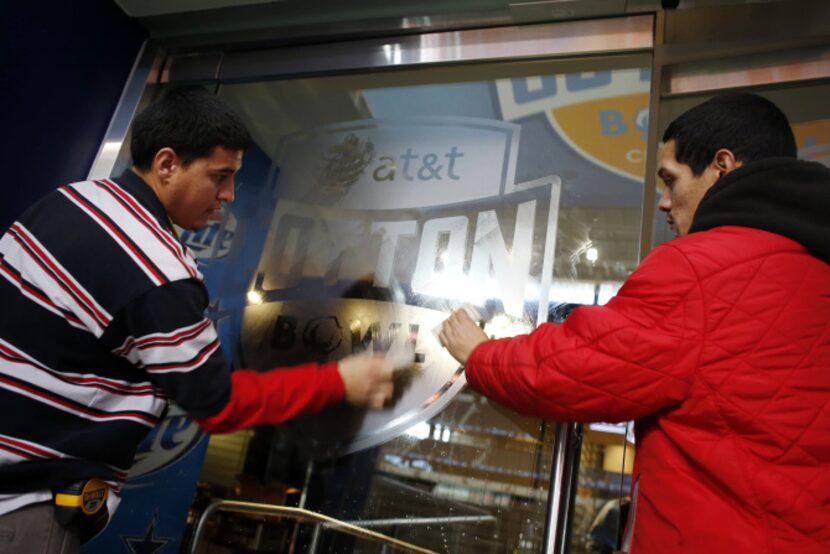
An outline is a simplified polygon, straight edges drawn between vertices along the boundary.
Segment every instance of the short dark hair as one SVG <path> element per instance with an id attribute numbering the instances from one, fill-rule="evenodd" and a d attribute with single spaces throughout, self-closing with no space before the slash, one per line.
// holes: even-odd
<path id="1" fill-rule="evenodd" d="M 758 95 L 747 93 L 726 93 L 712 98 L 688 110 L 670 124 L 663 136 L 663 143 L 675 140 L 675 157 L 678 162 L 689 166 L 695 176 L 699 176 L 710 163 L 719 149 L 726 148 L 735 154 L 736 160 L 746 163 L 772 157 L 797 157 L 797 148 L 794 136 L 787 117 L 774 103 Z"/>
<path id="2" fill-rule="evenodd" d="M 130 152 L 135 166 L 146 171 L 151 167 L 153 158 L 161 148 L 170 147 L 181 157 L 185 166 L 197 158 L 209 156 L 215 147 L 219 146 L 232 150 L 245 150 L 250 146 L 251 136 L 240 118 L 225 102 L 201 87 L 179 87 L 168 91 L 159 99 L 151 104 L 134 119 L 132 126 Z"/>

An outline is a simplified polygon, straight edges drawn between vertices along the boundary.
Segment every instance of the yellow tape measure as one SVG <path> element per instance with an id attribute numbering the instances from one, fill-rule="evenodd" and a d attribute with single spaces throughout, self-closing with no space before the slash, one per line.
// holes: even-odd
<path id="1" fill-rule="evenodd" d="M 75 508 L 80 508 L 85 515 L 95 515 L 101 508 L 105 506 L 109 491 L 107 486 L 103 481 L 96 479 L 91 479 L 83 483 L 83 486 L 77 494 L 65 491 L 55 494 L 55 504 L 60 507 Z"/>

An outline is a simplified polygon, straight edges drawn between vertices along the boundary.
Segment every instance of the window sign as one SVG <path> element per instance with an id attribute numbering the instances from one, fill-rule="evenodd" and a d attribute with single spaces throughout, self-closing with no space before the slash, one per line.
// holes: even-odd
<path id="1" fill-rule="evenodd" d="M 341 405 L 295 422 L 302 431 L 298 436 L 326 454 L 350 452 L 386 441 L 437 413 L 464 385 L 463 371 L 441 346 L 433 331 L 452 309 L 469 302 L 489 319 L 496 313 L 522 323 L 525 331 L 546 319 L 555 245 L 560 180 L 556 175 L 519 184 L 514 181 L 520 126 L 511 123 L 471 118 L 412 118 L 396 120 L 365 120 L 324 127 L 287 136 L 276 158 L 281 172 L 274 189 L 273 204 L 263 207 L 260 218 L 267 222 L 268 231 L 242 320 L 240 355 L 249 366 L 260 367 L 277 358 L 282 363 L 335 358 L 370 349 L 408 358 L 409 363 L 399 371 L 397 399 L 386 409 L 372 412 Z"/>

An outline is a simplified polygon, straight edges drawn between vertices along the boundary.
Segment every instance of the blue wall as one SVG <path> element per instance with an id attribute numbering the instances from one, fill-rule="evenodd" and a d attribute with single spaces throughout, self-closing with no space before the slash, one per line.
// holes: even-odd
<path id="1" fill-rule="evenodd" d="M 0 89 L 0 110 L 4 135 L 1 163 L 2 197 L 0 204 L 0 228 L 3 232 L 13 220 L 35 200 L 50 190 L 69 182 L 85 179 L 147 32 L 136 22 L 125 15 L 112 0 L 74 0 L 62 2 L 9 2 L 4 4 L 0 32 L 2 43 L 2 85 Z"/>

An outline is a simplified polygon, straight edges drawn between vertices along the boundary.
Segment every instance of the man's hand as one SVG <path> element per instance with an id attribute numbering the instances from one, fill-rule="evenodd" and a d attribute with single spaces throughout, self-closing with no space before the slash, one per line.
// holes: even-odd
<path id="1" fill-rule="evenodd" d="M 345 392 L 345 399 L 348 403 L 358 406 L 366 406 L 377 409 L 382 408 L 386 402 L 392 398 L 393 390 L 393 372 L 391 364 L 383 355 L 368 353 L 361 353 L 348 356 L 338 361 L 338 370 L 343 381 Z"/>
<path id="2" fill-rule="evenodd" d="M 484 332 L 470 317 L 466 311 L 462 309 L 455 312 L 445 321 L 439 334 L 439 338 L 442 345 L 446 347 L 450 354 L 463 365 L 466 364 L 468 358 L 477 345 L 489 339 Z"/>

